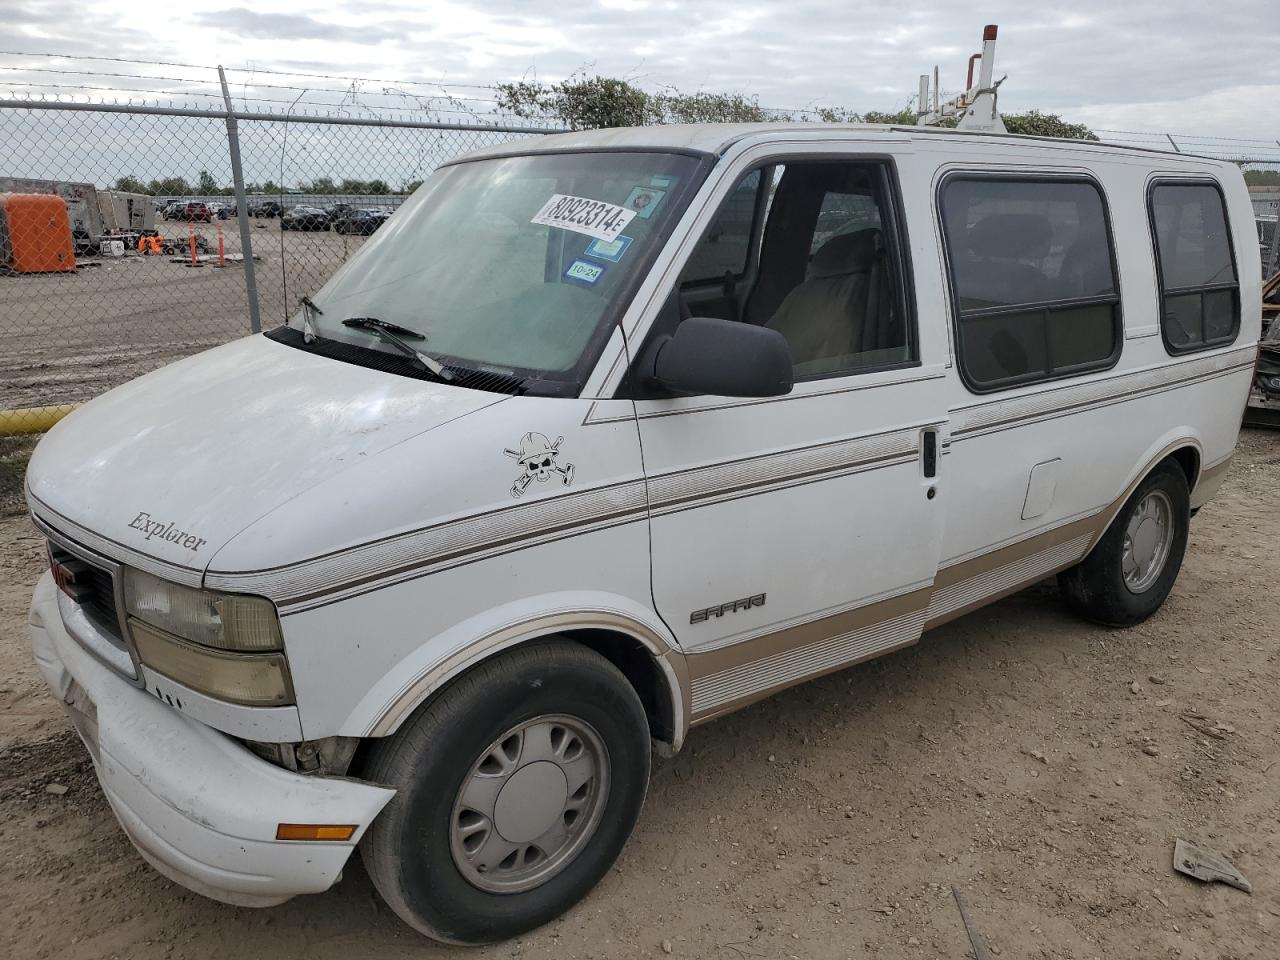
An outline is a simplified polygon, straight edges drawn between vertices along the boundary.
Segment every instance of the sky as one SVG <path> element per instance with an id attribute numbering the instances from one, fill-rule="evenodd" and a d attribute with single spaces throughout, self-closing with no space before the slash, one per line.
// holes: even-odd
<path id="1" fill-rule="evenodd" d="M 975 4 L 922 3 L 917 0 L 682 0 L 433 0 L 429 3 L 254 0 L 252 7 L 53 0 L 0 0 L 0 50 L 105 56 L 449 84 L 455 95 L 485 96 L 471 86 L 526 78 L 553 82 L 579 71 L 625 77 L 648 89 L 705 90 L 753 95 L 765 106 L 793 109 L 835 104 L 859 111 L 902 109 L 915 95 L 919 75 L 940 64 L 945 93 L 961 90 L 968 54 L 978 51 L 984 22 L 1000 25 L 995 75 L 1009 75 L 999 101 L 1004 112 L 1038 108 L 1093 127 L 1267 139 L 1280 138 L 1280 0 L 1076 0 L 1070 5 L 1024 2 Z M 25 82 L 65 81 L 65 77 L 24 71 L 39 60 L 0 54 L 0 93 Z M 178 75 L 176 71 L 95 63 L 92 68 Z"/>

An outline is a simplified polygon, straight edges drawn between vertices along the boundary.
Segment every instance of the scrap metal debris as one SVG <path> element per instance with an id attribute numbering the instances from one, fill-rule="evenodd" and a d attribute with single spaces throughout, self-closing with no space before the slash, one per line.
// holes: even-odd
<path id="1" fill-rule="evenodd" d="M 1252 890 L 1250 883 L 1233 865 L 1223 858 L 1179 838 L 1175 842 L 1173 861 L 1174 869 L 1204 882 L 1222 882 L 1251 894 Z"/>
<path id="2" fill-rule="evenodd" d="M 975 960 L 991 960 L 991 955 L 983 938 L 970 918 L 965 902 L 958 888 L 953 885 L 951 889 L 958 908 L 967 934 L 973 949 Z"/>
<path id="3" fill-rule="evenodd" d="M 1229 723 L 1222 721 L 1213 721 L 1202 714 L 1193 711 L 1189 711 L 1180 715 L 1182 720 L 1194 729 L 1203 734 L 1221 740 L 1226 739 L 1227 735 L 1235 732 L 1235 727 Z"/>

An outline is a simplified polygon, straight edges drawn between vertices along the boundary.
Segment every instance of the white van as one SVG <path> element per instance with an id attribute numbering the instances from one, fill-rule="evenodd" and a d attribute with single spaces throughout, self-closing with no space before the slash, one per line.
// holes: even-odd
<path id="1" fill-rule="evenodd" d="M 286 325 L 173 364 L 94 400 L 53 429 L 32 456 L 27 483 L 30 511 L 50 543 L 51 572 L 37 586 L 30 621 L 36 660 L 84 739 L 113 810 L 144 857 L 181 885 L 232 904 L 267 905 L 333 885 L 357 844 L 378 891 L 407 923 L 438 940 L 471 943 L 507 938 L 552 919 L 586 894 L 615 860 L 641 812 L 653 749 L 677 751 L 690 728 L 804 680 L 916 642 L 924 631 L 1055 573 L 1071 609 L 1106 625 L 1136 624 L 1159 608 L 1180 569 L 1190 518 L 1216 491 L 1232 456 L 1259 340 L 1260 280 L 1249 198 L 1233 164 L 1091 143 L 873 126 L 705 125 L 583 132 L 506 144 L 443 166 Z"/>

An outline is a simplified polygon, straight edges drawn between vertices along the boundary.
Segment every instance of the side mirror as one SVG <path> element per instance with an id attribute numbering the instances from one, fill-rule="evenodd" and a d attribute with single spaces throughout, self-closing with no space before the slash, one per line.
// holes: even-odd
<path id="1" fill-rule="evenodd" d="M 692 317 L 681 322 L 672 336 L 663 337 L 652 343 L 640 366 L 649 381 L 673 393 L 689 395 L 704 394 L 741 397 L 763 397 L 786 395 L 793 387 L 793 368 L 789 347 L 783 335 L 773 329 L 716 318 Z"/>

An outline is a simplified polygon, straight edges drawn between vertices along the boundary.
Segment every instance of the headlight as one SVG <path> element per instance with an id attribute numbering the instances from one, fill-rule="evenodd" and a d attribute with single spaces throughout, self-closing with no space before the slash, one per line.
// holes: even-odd
<path id="1" fill-rule="evenodd" d="M 130 631 L 140 662 L 158 673 L 212 697 L 251 706 L 273 706 L 294 703 L 294 699 L 276 610 L 269 600 L 261 597 L 221 593 L 182 586 L 133 569 L 124 569 L 123 590 Z"/>
<path id="2" fill-rule="evenodd" d="M 253 652 L 281 650 L 282 644 L 278 618 L 273 604 L 264 597 L 219 593 L 184 586 L 126 567 L 124 581 L 126 612 L 146 623 L 197 644 L 224 650 Z"/>

